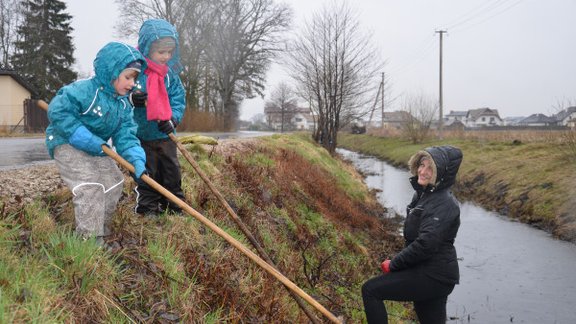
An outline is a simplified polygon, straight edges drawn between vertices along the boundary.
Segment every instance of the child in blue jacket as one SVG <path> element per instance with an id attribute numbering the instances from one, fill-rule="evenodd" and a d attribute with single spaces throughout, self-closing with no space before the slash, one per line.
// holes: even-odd
<path id="1" fill-rule="evenodd" d="M 137 127 L 133 119 L 132 108 L 128 100 L 128 94 L 135 84 L 138 74 L 146 65 L 145 58 L 134 48 L 121 42 L 112 42 L 105 45 L 97 54 L 94 64 L 95 77 L 77 81 L 61 88 L 49 104 L 48 117 L 50 124 L 46 131 L 46 144 L 50 155 L 55 161 L 63 180 L 72 192 L 75 216 L 76 232 L 84 238 L 95 236 L 98 243 L 103 244 L 106 237 L 111 234 L 110 229 L 113 214 L 122 193 L 124 177 L 115 162 L 103 153 L 102 145 L 111 139 L 117 152 L 135 167 L 134 177 L 139 179 L 145 171 L 145 154 L 136 135 Z"/>
<path id="2" fill-rule="evenodd" d="M 137 136 L 140 140 L 145 151 L 147 160 L 146 169 L 154 180 L 180 199 L 184 200 L 184 194 L 181 185 L 181 172 L 177 154 L 177 145 L 169 137 L 181 120 L 185 110 L 185 91 L 178 74 L 182 69 L 179 60 L 179 39 L 175 27 L 163 19 L 151 19 L 144 22 L 139 32 L 138 48 L 145 57 L 147 62 L 147 68 L 139 77 L 137 87 L 130 97 L 134 107 L 134 118 L 138 126 Z M 139 183 L 136 189 L 137 197 L 136 213 L 151 216 L 166 212 L 173 213 L 180 213 L 181 209 L 145 183 Z"/>

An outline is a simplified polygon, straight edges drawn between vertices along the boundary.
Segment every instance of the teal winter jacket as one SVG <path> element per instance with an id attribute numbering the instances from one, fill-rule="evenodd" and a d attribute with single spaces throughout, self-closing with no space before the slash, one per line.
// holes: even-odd
<path id="1" fill-rule="evenodd" d="M 49 104 L 48 116 L 50 123 L 46 131 L 46 143 L 49 153 L 52 158 L 56 147 L 63 144 L 82 145 L 76 141 L 71 144 L 70 140 L 77 130 L 85 128 L 91 133 L 104 141 L 111 139 L 118 153 L 132 164 L 145 162 L 145 154 L 136 135 L 137 126 L 133 119 L 132 107 L 128 101 L 127 96 L 118 96 L 112 84 L 129 63 L 138 60 L 142 62 L 142 69 L 146 66 L 144 57 L 138 50 L 126 44 L 118 42 L 111 42 L 104 46 L 98 53 L 94 62 L 95 77 L 77 81 L 61 88 Z M 86 141 L 91 139 L 86 137 Z"/>
<path id="2" fill-rule="evenodd" d="M 168 72 L 164 80 L 166 87 L 170 105 L 172 110 L 172 116 L 178 124 L 181 122 L 185 108 L 185 91 L 178 74 L 182 69 L 179 59 L 179 37 L 174 26 L 162 19 L 151 19 L 144 22 L 139 32 L 138 48 L 145 57 L 149 57 L 149 53 L 151 46 L 154 41 L 164 37 L 171 37 L 175 40 L 176 46 L 171 59 L 168 63 Z M 148 121 L 147 116 L 146 109 L 142 108 L 134 108 L 134 118 L 138 126 L 137 137 L 144 141 L 150 141 L 168 138 L 168 135 L 158 130 L 158 121 Z M 139 75 L 137 87 L 138 91 L 147 92 L 146 87 L 147 76 L 145 72 Z"/>

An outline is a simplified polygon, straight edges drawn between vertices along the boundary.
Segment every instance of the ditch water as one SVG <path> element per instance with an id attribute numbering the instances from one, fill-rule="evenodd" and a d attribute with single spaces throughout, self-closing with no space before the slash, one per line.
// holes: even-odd
<path id="1" fill-rule="evenodd" d="M 545 232 L 485 210 L 469 202 L 463 202 L 461 206 L 461 224 L 455 244 L 458 253 L 461 279 L 448 299 L 447 310 L 450 323 L 576 323 L 576 245 L 555 239 Z M 358 170 L 367 175 L 365 181 L 368 187 L 379 190 L 378 197 L 381 204 L 401 215 L 405 215 L 405 208 L 412 196 L 413 190 L 408 181 L 409 172 L 394 167 L 378 159 L 338 148 L 337 152 L 353 163 Z"/>

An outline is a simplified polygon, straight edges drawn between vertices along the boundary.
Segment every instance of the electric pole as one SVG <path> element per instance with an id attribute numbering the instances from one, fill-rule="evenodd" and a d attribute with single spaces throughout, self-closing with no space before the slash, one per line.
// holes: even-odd
<path id="1" fill-rule="evenodd" d="M 382 79 L 381 86 L 382 90 L 381 105 L 381 127 L 385 126 L 384 125 L 384 92 L 385 86 L 385 74 L 386 73 L 382 72 Z"/>
<path id="2" fill-rule="evenodd" d="M 442 138 L 443 118 L 443 51 L 443 34 L 447 32 L 446 30 L 440 30 L 435 32 L 439 34 L 439 122 L 438 129 L 439 137 Z"/>

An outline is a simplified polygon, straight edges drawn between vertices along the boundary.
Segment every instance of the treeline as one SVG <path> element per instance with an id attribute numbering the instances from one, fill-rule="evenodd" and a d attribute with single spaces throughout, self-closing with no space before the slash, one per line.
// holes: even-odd
<path id="1" fill-rule="evenodd" d="M 134 39 L 143 21 L 150 18 L 162 18 L 177 26 L 181 46 L 180 53 L 183 69 L 181 76 L 186 90 L 187 110 L 184 127 L 192 120 L 210 129 L 235 130 L 242 100 L 263 96 L 266 89 L 266 75 L 272 62 L 282 62 L 288 69 L 296 95 L 302 100 L 315 118 L 314 139 L 333 153 L 336 146 L 338 131 L 347 124 L 369 113 L 383 64 L 369 34 L 361 28 L 358 14 L 343 0 L 326 4 L 292 34 L 293 11 L 288 3 L 272 0 L 116 0 L 120 11 L 116 31 L 121 38 Z M 75 80 L 78 76 L 71 68 L 75 61 L 71 22 L 72 17 L 66 11 L 66 3 L 58 0 L 0 0 L 0 62 L 4 68 L 14 69 L 37 89 L 39 98 L 49 100 L 61 86 Z"/>

